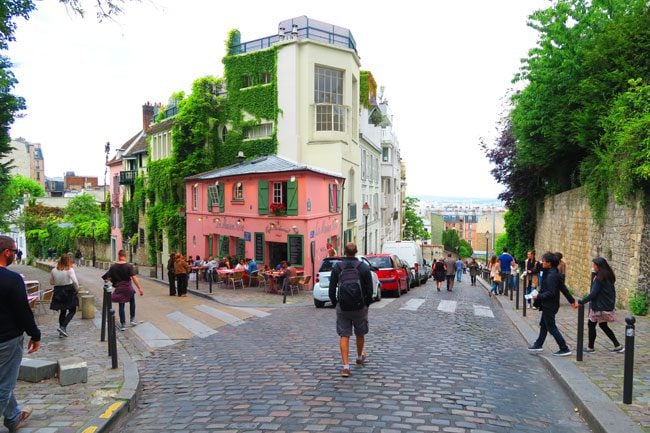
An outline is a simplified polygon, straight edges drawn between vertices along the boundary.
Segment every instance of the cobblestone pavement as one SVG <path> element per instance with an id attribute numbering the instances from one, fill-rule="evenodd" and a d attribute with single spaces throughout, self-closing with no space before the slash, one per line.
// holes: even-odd
<path id="1" fill-rule="evenodd" d="M 315 309 L 312 305 L 277 310 L 268 316 L 251 318 L 238 326 L 225 326 L 217 333 L 201 338 L 193 338 L 157 350 L 138 364 L 144 389 L 137 408 L 120 432 L 203 431 L 235 432 L 258 431 L 292 432 L 303 431 L 355 432 L 443 431 L 450 432 L 585 432 L 590 431 L 560 387 L 553 379 L 538 358 L 527 353 L 521 338 L 513 329 L 500 307 L 494 307 L 483 290 L 463 282 L 451 293 L 437 291 L 431 282 L 397 299 L 384 299 L 371 307 L 367 366 L 352 368 L 351 378 L 340 378 L 340 361 L 333 308 Z"/>
<path id="2" fill-rule="evenodd" d="M 556 317 L 557 324 L 574 354 L 571 358 L 577 367 L 596 385 L 604 392 L 645 431 L 650 432 L 650 319 L 646 316 L 636 317 L 634 365 L 633 397 L 632 404 L 628 405 L 622 403 L 623 397 L 623 383 L 624 355 L 608 352 L 614 346 L 604 333 L 598 328 L 595 346 L 596 352 L 589 354 L 584 351 L 583 362 L 577 362 L 575 356 L 577 332 L 577 313 L 562 297 L 560 309 Z M 625 318 L 632 313 L 625 310 L 617 310 L 618 322 L 609 325 L 621 343 L 625 344 Z M 535 331 L 539 330 L 539 324 L 540 312 L 528 309 L 525 320 Z M 547 351 L 556 350 L 557 345 L 550 335 L 545 344 Z M 509 302 L 504 295 L 499 298 L 504 308 L 514 308 L 514 302 Z M 584 334 L 584 348 L 587 344 L 587 328 L 585 323 Z M 585 309 L 585 322 L 588 315 L 588 305 Z"/>
<path id="3" fill-rule="evenodd" d="M 104 408 L 119 392 L 124 380 L 122 368 L 111 369 L 111 360 L 107 355 L 107 344 L 100 342 L 100 332 L 92 320 L 82 320 L 80 311 L 68 326 L 69 338 L 59 338 L 56 329 L 58 325 L 58 313 L 50 310 L 49 305 L 45 305 L 46 312 L 39 311 L 36 316 L 42 333 L 42 342 L 40 350 L 24 357 L 56 361 L 65 357 L 78 356 L 88 363 L 88 382 L 66 386 L 60 386 L 57 377 L 37 383 L 18 381 L 16 389 L 16 396 L 21 404 L 32 407 L 34 411 L 25 428 L 20 429 L 21 433 L 37 432 L 42 433 L 68 433 L 75 432 L 89 420 Z M 24 274 L 27 280 L 40 280 L 42 288 L 49 288 L 49 273 L 28 266 L 12 265 L 10 270 Z M 0 433 L 7 431 L 4 427 L 0 427 Z"/>

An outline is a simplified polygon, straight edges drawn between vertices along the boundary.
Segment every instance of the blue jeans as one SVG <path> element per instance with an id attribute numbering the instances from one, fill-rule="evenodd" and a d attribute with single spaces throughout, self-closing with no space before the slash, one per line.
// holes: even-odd
<path id="1" fill-rule="evenodd" d="M 24 337 L 21 335 L 10 340 L 0 343 L 0 409 L 4 417 L 4 425 L 7 427 L 12 426 L 16 423 L 21 412 L 14 394 L 14 389 L 17 382 L 23 351 L 23 345 Z"/>
<path id="2" fill-rule="evenodd" d="M 130 318 L 131 320 L 135 320 L 135 308 L 136 310 L 135 301 L 135 293 L 133 293 L 129 302 L 130 310 Z M 119 303 L 119 316 L 120 322 L 122 325 L 126 323 L 125 316 L 125 303 Z"/>
<path id="3" fill-rule="evenodd" d="M 462 269 L 457 269 L 456 272 L 456 278 L 458 282 L 461 282 L 462 273 L 463 273 Z"/>
<path id="4" fill-rule="evenodd" d="M 540 330 L 539 335 L 533 346 L 542 347 L 546 339 L 547 333 L 550 333 L 555 339 L 558 345 L 561 350 L 568 349 L 566 342 L 563 337 L 556 325 L 555 321 L 555 317 L 556 313 L 548 311 L 543 309 L 540 321 Z"/>

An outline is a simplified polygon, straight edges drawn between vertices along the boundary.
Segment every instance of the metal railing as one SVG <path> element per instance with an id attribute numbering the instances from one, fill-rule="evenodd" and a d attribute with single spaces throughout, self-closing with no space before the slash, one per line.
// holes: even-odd
<path id="1" fill-rule="evenodd" d="M 120 172 L 119 183 L 121 185 L 133 185 L 136 177 L 138 173 L 134 170 L 130 170 L 132 171 L 122 171 Z"/>

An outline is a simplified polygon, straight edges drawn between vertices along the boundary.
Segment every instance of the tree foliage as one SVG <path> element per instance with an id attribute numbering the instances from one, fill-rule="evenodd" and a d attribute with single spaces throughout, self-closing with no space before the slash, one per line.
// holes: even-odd
<path id="1" fill-rule="evenodd" d="M 416 210 L 417 204 L 419 203 L 419 199 L 412 197 L 405 197 L 405 207 L 404 220 L 405 222 L 403 236 L 403 240 L 413 240 L 417 241 L 429 239 L 429 234 L 425 229 L 422 218 L 417 215 Z"/>
<path id="2" fill-rule="evenodd" d="M 25 195 L 32 197 L 42 197 L 46 194 L 44 188 L 37 182 L 19 175 L 8 177 L 8 183 L 0 197 L 0 215 L 4 215 L 0 221 L 0 230 L 7 231 L 10 225 L 18 222 L 17 219 L 18 215 L 14 213 L 20 206 L 23 202 Z"/>

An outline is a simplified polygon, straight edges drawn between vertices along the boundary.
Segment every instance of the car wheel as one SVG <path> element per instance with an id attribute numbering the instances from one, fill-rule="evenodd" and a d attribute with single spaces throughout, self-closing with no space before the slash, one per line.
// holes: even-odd
<path id="1" fill-rule="evenodd" d="M 401 297 L 402 291 L 401 287 L 400 286 L 399 282 L 398 280 L 397 286 L 396 297 Z"/>
<path id="2" fill-rule="evenodd" d="M 316 299 L 314 299 L 314 304 L 316 308 L 323 308 L 325 305 L 325 301 L 320 301 Z"/>
<path id="3" fill-rule="evenodd" d="M 419 275 L 416 275 L 415 282 L 415 286 L 419 287 L 421 284 L 421 280 Z"/>
<path id="4" fill-rule="evenodd" d="M 375 298 L 375 302 L 377 302 L 381 301 L 382 294 L 381 292 L 381 288 L 380 284 L 377 288 L 377 296 Z"/>

